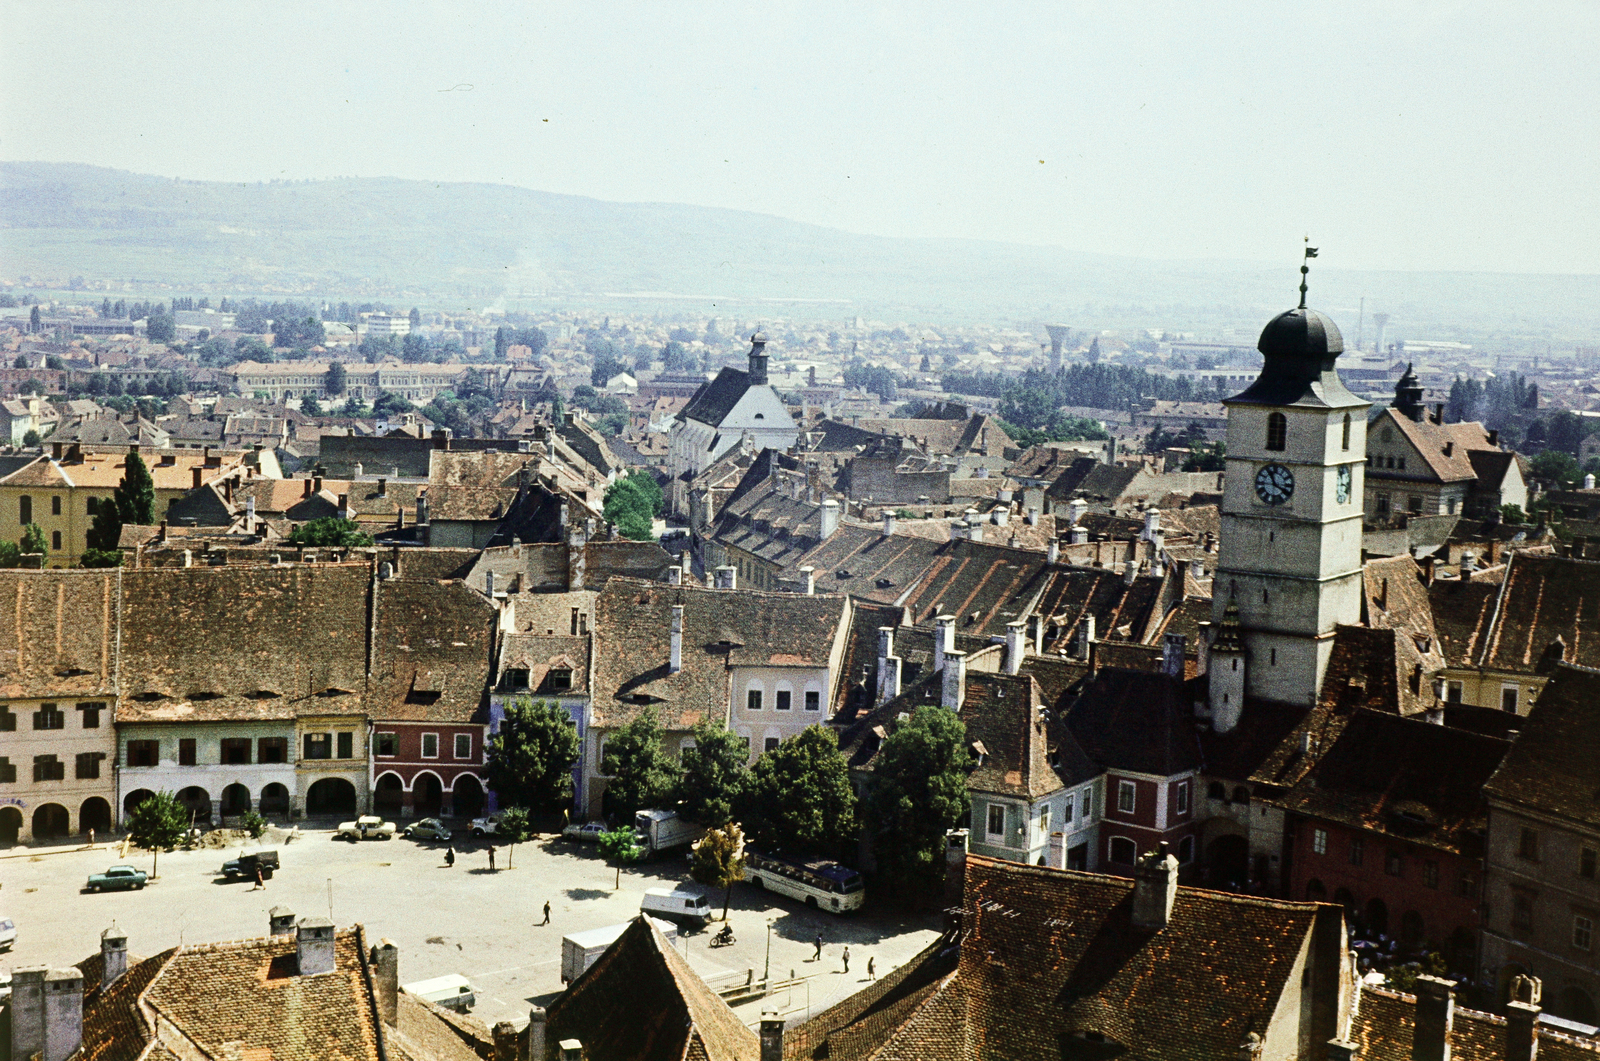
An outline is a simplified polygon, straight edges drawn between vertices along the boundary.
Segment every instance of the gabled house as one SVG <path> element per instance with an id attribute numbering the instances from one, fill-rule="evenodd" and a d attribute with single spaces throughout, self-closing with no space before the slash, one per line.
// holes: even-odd
<path id="1" fill-rule="evenodd" d="M 520 701 L 557 706 L 564 710 L 577 730 L 580 752 L 573 766 L 573 805 L 580 815 L 588 805 L 584 790 L 587 734 L 590 718 L 589 705 L 592 664 L 591 639 L 585 614 L 582 633 L 504 633 L 500 639 L 496 681 L 489 695 L 489 737 L 498 733 L 508 706 Z"/>

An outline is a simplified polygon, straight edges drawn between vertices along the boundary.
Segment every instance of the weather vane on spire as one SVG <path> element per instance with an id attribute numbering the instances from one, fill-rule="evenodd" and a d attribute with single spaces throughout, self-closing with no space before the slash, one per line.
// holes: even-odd
<path id="1" fill-rule="evenodd" d="M 1299 288 L 1300 294 L 1299 309 L 1306 309 L 1307 283 L 1306 279 L 1309 272 L 1308 260 L 1318 256 L 1318 249 L 1309 246 L 1309 238 L 1307 234 L 1305 241 L 1307 245 L 1304 251 L 1304 259 L 1300 271 L 1302 275 L 1302 281 Z"/>

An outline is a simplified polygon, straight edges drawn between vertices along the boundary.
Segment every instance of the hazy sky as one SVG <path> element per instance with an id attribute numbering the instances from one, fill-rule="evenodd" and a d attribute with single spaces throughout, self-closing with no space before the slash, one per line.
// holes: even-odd
<path id="1" fill-rule="evenodd" d="M 754 210 L 865 233 L 999 239 L 1150 257 L 1293 261 L 1308 230 L 1327 267 L 1595 273 L 1600 237 L 1600 3 L 1167 4 L 648 4 L 229 2 L 143 4 L 0 1 L 6 60 L 0 67 L 0 158 L 88 163 L 185 178 L 238 180 L 370 176 L 505 183 L 614 200 L 672 201 Z"/>

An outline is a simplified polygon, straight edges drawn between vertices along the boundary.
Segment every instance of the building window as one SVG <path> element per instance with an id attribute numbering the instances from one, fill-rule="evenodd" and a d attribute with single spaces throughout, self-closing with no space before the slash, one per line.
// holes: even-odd
<path id="1" fill-rule="evenodd" d="M 1284 414 L 1275 412 L 1268 415 L 1265 449 L 1272 451 L 1282 451 L 1286 449 L 1287 420 Z"/>
<path id="2" fill-rule="evenodd" d="M 524 690 L 528 688 L 530 672 L 526 669 L 511 668 L 506 670 L 503 678 L 502 687 L 507 690 Z"/>
<path id="3" fill-rule="evenodd" d="M 1572 938 L 1572 944 L 1575 948 L 1586 951 L 1590 950 L 1592 945 L 1594 924 L 1592 916 L 1577 914 L 1574 918 Z"/>
<path id="4" fill-rule="evenodd" d="M 1519 891 L 1513 891 L 1512 904 L 1511 924 L 1513 929 L 1524 934 L 1531 934 L 1533 923 L 1533 912 L 1534 900 L 1531 894 Z"/>
<path id="5" fill-rule="evenodd" d="M 1039 827 L 1041 832 L 1044 836 L 1048 837 L 1050 829 L 1050 808 L 1047 804 L 1039 809 Z"/>
<path id="6" fill-rule="evenodd" d="M 284 737 L 262 737 L 257 740 L 257 762 L 261 764 L 282 764 L 287 762 L 287 750 L 288 740 Z"/>
<path id="7" fill-rule="evenodd" d="M 375 735 L 375 755 L 382 756 L 394 756 L 398 754 L 398 741 L 397 734 L 392 732 L 380 732 Z"/>
<path id="8" fill-rule="evenodd" d="M 758 689 L 752 689 L 747 691 L 747 710 L 752 711 L 760 711 L 762 708 L 762 691 Z"/>
<path id="9" fill-rule="evenodd" d="M 1136 805 L 1136 786 L 1134 782 L 1124 780 L 1118 782 L 1118 811 L 1122 813 L 1134 813 Z"/>
<path id="10" fill-rule="evenodd" d="M 60 495 L 52 495 L 52 515 L 59 516 L 62 514 L 62 503 Z"/>
<path id="11" fill-rule="evenodd" d="M 6 706 L 0 704 L 0 732 L 14 732 L 16 729 L 16 715 Z"/>
<path id="12" fill-rule="evenodd" d="M 438 733 L 424 733 L 422 736 L 422 758 L 438 758 Z"/>
<path id="13" fill-rule="evenodd" d="M 1137 849 L 1134 841 L 1126 837 L 1111 837 L 1108 849 L 1108 860 L 1113 863 L 1124 865 L 1131 865 L 1136 861 Z"/>
<path id="14" fill-rule="evenodd" d="M 1069 793 L 1065 798 L 1064 804 L 1063 823 L 1064 826 L 1070 826 L 1073 821 L 1074 815 L 1074 797 Z"/>
<path id="15" fill-rule="evenodd" d="M 1429 860 L 1424 862 L 1423 869 L 1423 882 L 1426 887 L 1433 889 L 1437 889 L 1439 884 L 1439 867 L 1437 862 Z"/>
<path id="16" fill-rule="evenodd" d="M 47 703 L 41 705 L 40 709 L 33 714 L 33 729 L 38 730 L 59 730 L 64 728 L 64 715 L 55 704 Z"/>
<path id="17" fill-rule="evenodd" d="M 81 714 L 81 726 L 85 729 L 100 728 L 100 713 L 105 707 L 104 703 L 92 702 L 90 703 L 80 703 L 76 705 Z"/>
<path id="18" fill-rule="evenodd" d="M 251 760 L 252 740 L 248 738 L 223 738 L 220 743 L 221 763 L 225 765 L 249 765 Z"/>
<path id="19" fill-rule="evenodd" d="M 55 754 L 34 756 L 33 779 L 36 782 L 64 780 L 64 765 Z"/>
<path id="20" fill-rule="evenodd" d="M 1180 815 L 1186 815 L 1189 811 L 1189 783 L 1185 781 L 1179 783 L 1175 789 L 1175 812 Z"/>
<path id="21" fill-rule="evenodd" d="M 8 784 L 16 782 L 16 768 L 10 761 L 8 757 L 0 757 L 0 784 Z"/>
<path id="22" fill-rule="evenodd" d="M 1350 450 L 1352 423 L 1352 419 L 1349 414 L 1345 414 L 1343 418 L 1342 427 L 1342 449 L 1346 451 Z"/>
<path id="23" fill-rule="evenodd" d="M 1316 828 L 1313 831 L 1312 844 L 1314 853 L 1320 855 L 1325 855 L 1327 848 L 1327 841 L 1328 835 L 1326 829 Z"/>
<path id="24" fill-rule="evenodd" d="M 1386 519 L 1390 516 L 1391 502 L 1389 492 L 1374 492 L 1375 513 L 1378 519 Z"/>
<path id="25" fill-rule="evenodd" d="M 1356 866 L 1362 865 L 1364 856 L 1364 839 L 1359 836 L 1353 836 L 1350 841 L 1348 856 L 1349 864 Z"/>
<path id="26" fill-rule="evenodd" d="M 553 692 L 562 692 L 569 691 L 572 687 L 572 671 L 566 667 L 549 670 L 547 677 L 548 689 Z"/>
<path id="27" fill-rule="evenodd" d="M 62 547 L 62 536 L 60 530 L 52 531 L 51 546 L 53 550 L 60 551 Z"/>
<path id="28" fill-rule="evenodd" d="M 820 711 L 820 691 L 816 690 L 806 690 L 804 705 L 806 711 Z"/>
<path id="29" fill-rule="evenodd" d="M 1502 710 L 1513 714 L 1517 712 L 1519 697 L 1519 686 L 1515 684 L 1503 684 L 1501 691 L 1501 706 Z"/>
<path id="30" fill-rule="evenodd" d="M 126 745 L 127 765 L 131 767 L 154 767 L 158 765 L 160 744 L 158 740 L 129 740 Z"/>
<path id="31" fill-rule="evenodd" d="M 1458 879 L 1457 894 L 1463 898 L 1477 898 L 1477 887 L 1475 875 L 1470 871 L 1463 871 Z"/>
<path id="32" fill-rule="evenodd" d="M 306 733 L 304 737 L 302 758 L 306 760 L 326 760 L 332 758 L 332 733 Z"/>
<path id="33" fill-rule="evenodd" d="M 1003 805 L 995 804 L 989 804 L 987 812 L 987 831 L 990 838 L 995 839 L 1003 838 L 1005 830 L 1005 809 Z"/>
<path id="34" fill-rule="evenodd" d="M 459 759 L 469 759 L 471 755 L 472 743 L 471 735 L 466 733 L 457 733 L 454 738 L 454 758 Z"/>
<path id="35" fill-rule="evenodd" d="M 1521 858 L 1531 861 L 1539 861 L 1538 844 L 1538 834 L 1536 830 L 1523 826 L 1520 830 L 1518 854 Z"/>
<path id="36" fill-rule="evenodd" d="M 1462 681 L 1447 681 L 1446 686 L 1446 701 L 1450 703 L 1463 703 L 1464 689 Z"/>
<path id="37" fill-rule="evenodd" d="M 32 501 L 31 496 L 24 495 L 19 498 L 19 523 L 23 525 L 33 522 Z"/>
<path id="38" fill-rule="evenodd" d="M 196 740 L 192 738 L 179 738 L 179 765 L 188 766 L 196 765 L 197 759 Z"/>
<path id="39" fill-rule="evenodd" d="M 1400 852 L 1393 849 L 1386 851 L 1385 860 L 1385 871 L 1388 875 L 1398 877 L 1403 876 L 1404 859 Z"/>
<path id="40" fill-rule="evenodd" d="M 100 775 L 100 761 L 105 757 L 103 753 L 80 753 L 76 755 L 75 774 L 76 779 L 98 779 Z"/>
<path id="41" fill-rule="evenodd" d="M 1177 848 L 1177 856 L 1180 864 L 1187 864 L 1193 861 L 1194 847 L 1194 839 L 1191 835 L 1180 838 Z"/>
<path id="42" fill-rule="evenodd" d="M 1597 850 L 1585 847 L 1581 849 L 1579 860 L 1578 873 L 1581 878 L 1592 880 L 1596 878 L 1597 872 Z"/>
<path id="43" fill-rule="evenodd" d="M 781 739 L 777 737 L 766 737 L 764 740 L 764 753 L 768 753 L 773 751 L 778 748 Z"/>
<path id="44" fill-rule="evenodd" d="M 1087 788 L 1082 791 L 1080 804 L 1081 808 L 1081 820 L 1088 822 L 1091 818 L 1093 814 L 1093 788 Z"/>
<path id="45" fill-rule="evenodd" d="M 335 757 L 339 759 L 349 759 L 353 757 L 353 732 L 345 731 L 336 734 L 336 742 L 337 748 Z"/>
<path id="46" fill-rule="evenodd" d="M 791 710 L 791 692 L 788 690 L 780 689 L 775 692 L 775 710 L 782 711 L 787 711 Z"/>

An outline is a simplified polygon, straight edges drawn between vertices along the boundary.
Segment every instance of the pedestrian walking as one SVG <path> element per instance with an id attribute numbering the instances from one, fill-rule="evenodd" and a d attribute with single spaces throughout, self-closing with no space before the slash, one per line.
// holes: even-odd
<path id="1" fill-rule="evenodd" d="M 493 845 L 490 845 L 488 849 L 488 855 L 489 869 L 492 873 L 496 870 L 495 861 L 496 854 Z"/>
<path id="2" fill-rule="evenodd" d="M 448 868 L 452 868 L 456 860 L 456 855 L 452 846 L 447 847 L 445 858 L 445 862 Z"/>
<path id="3" fill-rule="evenodd" d="M 92 848 L 95 843 L 95 829 L 92 827 L 88 829 L 88 845 Z"/>
<path id="4" fill-rule="evenodd" d="M 819 932 L 816 937 L 815 944 L 815 953 L 812 961 L 819 961 L 822 955 L 823 941 L 822 934 Z"/>
<path id="5" fill-rule="evenodd" d="M 551 920 L 551 905 L 549 901 L 545 901 L 543 909 L 544 918 L 541 925 L 548 925 Z"/>
<path id="6" fill-rule="evenodd" d="M 849 950 L 847 944 L 843 950 L 842 958 L 843 962 L 843 972 L 848 974 L 849 970 Z"/>
<path id="7" fill-rule="evenodd" d="M 262 870 L 259 864 L 255 867 L 255 884 L 251 890 L 264 890 L 265 887 Z"/>
<path id="8" fill-rule="evenodd" d="M 869 955 L 869 959 L 867 969 L 869 980 L 876 980 L 875 969 L 875 958 Z"/>

